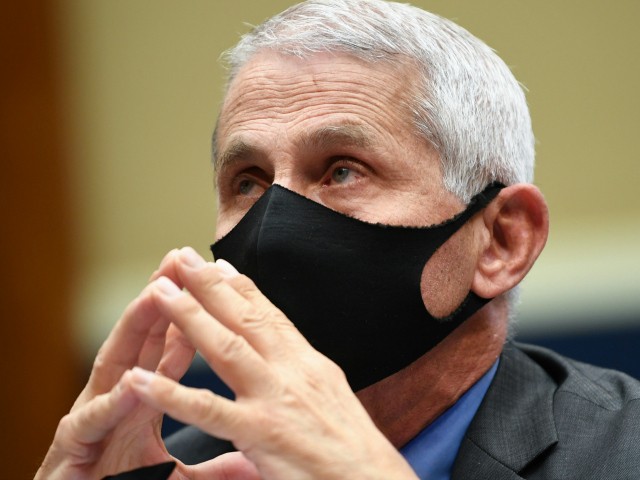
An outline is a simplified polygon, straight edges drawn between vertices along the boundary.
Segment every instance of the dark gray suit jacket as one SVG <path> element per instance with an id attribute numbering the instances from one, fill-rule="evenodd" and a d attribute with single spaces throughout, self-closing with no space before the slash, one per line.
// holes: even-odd
<path id="1" fill-rule="evenodd" d="M 452 472 L 452 480 L 486 479 L 497 480 L 527 479 L 532 480 L 640 480 L 640 382 L 621 373 L 574 362 L 545 349 L 508 343 L 503 352 L 497 373 L 463 441 Z M 231 444 L 217 440 L 189 427 L 170 437 L 166 442 L 171 453 L 187 463 L 197 463 L 234 449 Z"/>

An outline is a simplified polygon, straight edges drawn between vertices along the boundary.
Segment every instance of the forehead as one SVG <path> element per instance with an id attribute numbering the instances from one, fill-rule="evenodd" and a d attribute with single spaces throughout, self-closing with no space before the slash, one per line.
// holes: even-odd
<path id="1" fill-rule="evenodd" d="M 312 125 L 315 129 L 324 122 L 328 126 L 339 124 L 351 125 L 354 131 L 374 131 L 404 130 L 413 134 L 414 130 L 411 110 L 408 106 L 414 94 L 408 86 L 415 75 L 409 67 L 399 68 L 384 63 L 370 65 L 349 55 L 333 54 L 319 54 L 303 59 L 282 55 L 269 51 L 264 51 L 257 54 L 239 70 L 229 87 L 221 112 L 216 133 L 217 150 L 228 142 L 237 143 L 237 135 L 250 136 L 257 131 L 284 129 L 287 136 Z"/>

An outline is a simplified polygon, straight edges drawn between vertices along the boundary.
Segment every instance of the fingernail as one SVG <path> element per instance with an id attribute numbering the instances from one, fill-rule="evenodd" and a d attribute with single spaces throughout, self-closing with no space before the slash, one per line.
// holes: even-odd
<path id="1" fill-rule="evenodd" d="M 194 268 L 198 268 L 204 266 L 206 263 L 204 259 L 194 250 L 190 247 L 185 247 L 180 250 L 180 258 L 183 263 L 188 266 Z"/>
<path id="2" fill-rule="evenodd" d="M 164 256 L 158 268 L 159 270 L 168 263 L 171 259 L 173 257 L 179 252 L 179 249 L 175 248 L 173 248 Z"/>
<path id="3" fill-rule="evenodd" d="M 161 273 L 166 267 L 169 262 L 173 261 L 178 254 L 179 254 L 180 250 L 176 248 L 174 248 L 167 253 L 162 260 L 157 268 L 150 277 L 148 281 L 152 281 L 159 277 Z"/>
<path id="4" fill-rule="evenodd" d="M 153 379 L 155 374 L 149 371 L 143 369 L 139 367 L 134 367 L 131 371 L 132 379 L 133 383 L 139 386 L 147 386 Z"/>
<path id="5" fill-rule="evenodd" d="M 215 262 L 223 276 L 229 278 L 239 275 L 239 273 L 234 266 L 227 261 L 223 259 L 217 259 Z"/>
<path id="6" fill-rule="evenodd" d="M 156 285 L 160 292 L 169 297 L 174 297 L 182 293 L 180 289 L 169 279 L 163 276 L 156 280 Z"/>

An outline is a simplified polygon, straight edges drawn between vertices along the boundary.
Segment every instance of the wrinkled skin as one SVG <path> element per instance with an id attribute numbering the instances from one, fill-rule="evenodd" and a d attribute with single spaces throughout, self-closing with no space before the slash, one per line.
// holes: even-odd
<path id="1" fill-rule="evenodd" d="M 131 303 L 101 349 L 88 384 L 69 414 L 61 420 L 53 442 L 36 479 L 92 479 L 171 459 L 159 435 L 162 412 L 235 444 L 239 451 L 192 467 L 179 462 L 171 478 L 243 480 L 272 479 L 416 479 L 415 474 L 396 450 L 451 404 L 491 366 L 500 352 L 506 330 L 507 311 L 504 302 L 492 302 L 412 366 L 354 395 L 339 367 L 311 347 L 290 321 L 259 292 L 253 283 L 224 261 L 207 263 L 189 248 L 168 253 L 145 290 Z M 399 72 L 410 79 L 412 71 L 398 72 L 379 64 L 375 69 L 342 55 L 320 56 L 304 61 L 266 53 L 255 56 L 239 73 L 231 85 L 220 116 L 218 135 L 217 183 L 219 199 L 218 238 L 230 230 L 272 182 L 280 184 L 330 208 L 366 221 L 400 225 L 428 225 L 440 222 L 465 209 L 463 203 L 444 189 L 437 151 L 415 135 L 407 105 L 410 93 L 397 82 Z M 448 314 L 471 289 L 484 298 L 497 297 L 522 280 L 545 243 L 548 218 L 543 199 L 535 187 L 520 184 L 503 189 L 495 201 L 469 222 L 436 253 L 422 274 L 431 280 L 422 290 L 426 305 L 436 314 Z M 178 384 L 196 349 L 237 395 L 233 402 L 205 390 L 189 389 Z"/>
<path id="2" fill-rule="evenodd" d="M 259 292 L 251 281 L 223 262 L 207 263 L 190 248 L 168 254 L 151 283 L 128 308 L 99 354 L 89 383 L 69 415 L 61 421 L 53 444 L 36 478 L 64 478 L 93 479 L 143 465 L 159 463 L 170 459 L 159 436 L 161 412 L 166 412 L 178 419 L 193 424 L 214 435 L 232 440 L 242 452 L 225 455 L 197 466 L 178 465 L 171 479 L 202 478 L 216 479 L 343 478 L 345 471 L 360 471 L 364 478 L 415 478 L 411 469 L 375 426 L 349 387 L 340 369 L 312 348 L 287 319 Z M 196 347 L 237 395 L 235 402 L 216 396 L 209 391 L 185 388 L 175 381 L 185 370 Z"/>

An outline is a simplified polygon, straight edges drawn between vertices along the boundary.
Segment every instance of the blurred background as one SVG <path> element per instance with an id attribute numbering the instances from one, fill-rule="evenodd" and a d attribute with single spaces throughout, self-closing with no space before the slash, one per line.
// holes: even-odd
<path id="1" fill-rule="evenodd" d="M 96 351 L 126 304 L 139 292 L 162 257 L 169 249 L 190 244 L 206 257 L 215 232 L 215 200 L 209 154 L 211 133 L 221 99 L 223 72 L 217 57 L 252 25 L 296 2 L 245 0 L 106 0 L 24 0 L 0 4 L 0 123 L 1 277 L 0 319 L 2 327 L 2 465 L 7 479 L 32 477 L 53 436 L 56 425 L 82 387 Z M 640 315 L 640 165 L 636 147 L 640 125 L 640 29 L 640 3 L 634 0 L 594 1 L 433 0 L 412 2 L 457 22 L 495 48 L 527 89 L 538 145 L 536 181 L 550 203 L 552 227 L 548 246 L 524 285 L 517 337 L 552 346 L 581 359 L 619 368 L 639 377 Z"/>

